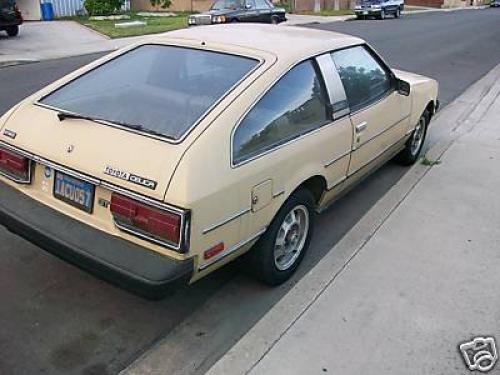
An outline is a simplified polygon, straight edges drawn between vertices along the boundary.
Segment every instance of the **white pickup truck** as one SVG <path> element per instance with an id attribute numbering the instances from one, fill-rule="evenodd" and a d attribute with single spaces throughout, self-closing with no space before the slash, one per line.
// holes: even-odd
<path id="1" fill-rule="evenodd" d="M 373 16 L 380 19 L 385 19 L 387 15 L 392 15 L 396 18 L 399 18 L 404 8 L 404 0 L 357 0 L 354 10 L 356 15 L 358 19 L 363 19 Z"/>

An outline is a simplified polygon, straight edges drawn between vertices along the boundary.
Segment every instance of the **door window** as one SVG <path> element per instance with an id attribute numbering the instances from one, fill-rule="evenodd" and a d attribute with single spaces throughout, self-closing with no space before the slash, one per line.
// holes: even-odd
<path id="1" fill-rule="evenodd" d="M 362 46 L 355 47 L 342 50 L 332 53 L 332 57 L 339 73 L 342 82 L 344 86 L 352 113 L 378 100 L 391 90 L 391 79 L 389 74 L 384 68 L 372 55 L 367 49 Z"/>
<path id="2" fill-rule="evenodd" d="M 292 69 L 275 84 L 250 111 L 236 129 L 233 139 L 233 163 L 237 164 L 256 156 L 302 135 L 331 121 L 331 115 L 326 104 L 328 101 L 323 82 L 319 77 L 316 65 L 310 60 L 301 63 Z"/>
<path id="3" fill-rule="evenodd" d="M 259 9 L 270 9 L 270 7 L 269 3 L 266 2 L 268 1 L 262 0 L 255 0 L 256 8 Z"/>

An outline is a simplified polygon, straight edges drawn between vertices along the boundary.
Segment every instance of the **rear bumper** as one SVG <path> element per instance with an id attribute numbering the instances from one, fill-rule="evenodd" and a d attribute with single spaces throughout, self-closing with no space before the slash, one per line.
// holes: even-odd
<path id="1" fill-rule="evenodd" d="M 0 225 L 51 253 L 94 274 L 99 277 L 138 294 L 150 298 L 160 297 L 175 283 L 186 283 L 191 277 L 193 270 L 193 260 L 177 261 L 150 251 L 142 247 L 95 229 L 58 212 L 36 201 L 8 186 L 0 183 Z"/>

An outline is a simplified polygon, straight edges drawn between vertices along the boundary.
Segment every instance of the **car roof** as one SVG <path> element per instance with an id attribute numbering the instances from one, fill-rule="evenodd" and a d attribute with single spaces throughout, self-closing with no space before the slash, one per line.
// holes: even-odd
<path id="1" fill-rule="evenodd" d="M 280 60 L 296 60 L 318 54 L 327 51 L 352 45 L 364 43 L 362 39 L 344 34 L 333 32 L 293 26 L 281 26 L 261 24 L 230 24 L 192 27 L 171 32 L 164 34 L 166 39 L 185 39 L 207 44 L 212 43 L 225 46 L 229 49 L 233 47 L 242 47 L 248 50 L 261 51 L 274 54 Z"/>

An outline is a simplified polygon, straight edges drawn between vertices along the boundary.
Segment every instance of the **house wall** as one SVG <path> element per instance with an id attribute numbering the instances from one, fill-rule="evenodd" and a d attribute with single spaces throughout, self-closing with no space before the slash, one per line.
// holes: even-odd
<path id="1" fill-rule="evenodd" d="M 16 3 L 20 10 L 24 19 L 33 21 L 34 20 L 40 20 L 41 18 L 41 12 L 39 0 L 17 0 Z"/>
<path id="2" fill-rule="evenodd" d="M 208 10 L 212 5 L 214 0 L 172 0 L 172 4 L 168 9 L 156 8 L 152 6 L 149 0 L 133 0 L 131 4 L 131 11 L 171 11 L 175 12 L 188 11 L 196 11 L 200 12 Z"/>
<path id="3" fill-rule="evenodd" d="M 475 6 L 480 5 L 484 5 L 485 1 L 483 0 L 405 0 L 405 4 L 408 5 L 425 6 L 439 8 L 448 8 L 465 7 L 473 5 Z"/>
<path id="4" fill-rule="evenodd" d="M 412 5 L 430 7 L 441 8 L 444 0 L 405 0 L 405 5 Z"/>
<path id="5" fill-rule="evenodd" d="M 322 9 L 335 9 L 336 2 L 338 3 L 339 9 L 348 9 L 352 8 L 351 3 L 354 3 L 354 0 L 319 0 L 320 5 Z M 295 11 L 299 12 L 306 11 L 314 11 L 315 5 L 316 0 L 295 0 Z"/>

